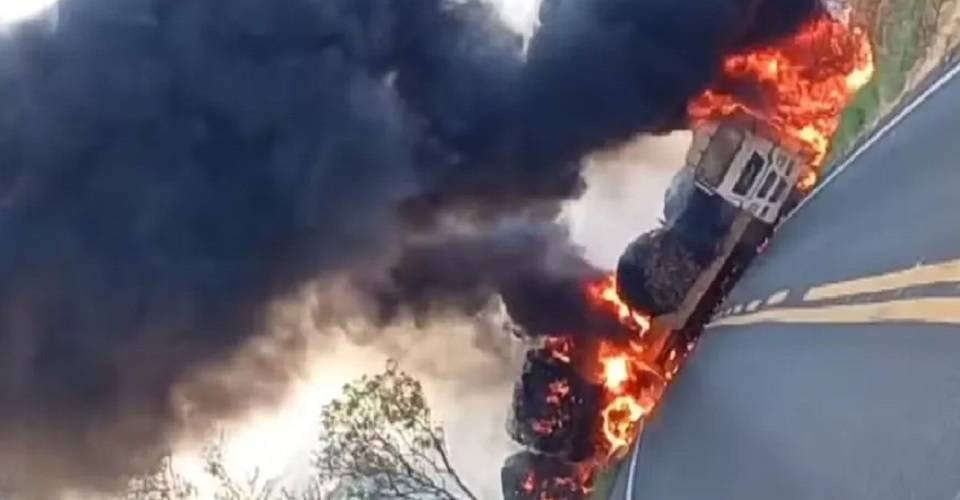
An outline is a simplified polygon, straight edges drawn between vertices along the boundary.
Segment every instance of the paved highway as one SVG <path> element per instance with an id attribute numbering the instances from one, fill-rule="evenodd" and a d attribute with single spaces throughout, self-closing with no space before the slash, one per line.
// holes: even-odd
<path id="1" fill-rule="evenodd" d="M 645 431 L 639 450 L 623 468 L 612 499 L 658 500 L 960 500 L 960 77 L 953 78 L 853 162 L 779 231 L 768 251 L 756 262 L 733 293 Z"/>

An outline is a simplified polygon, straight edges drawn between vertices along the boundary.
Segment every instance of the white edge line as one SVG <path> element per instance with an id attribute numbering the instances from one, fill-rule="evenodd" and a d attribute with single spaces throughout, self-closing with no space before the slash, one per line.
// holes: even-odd
<path id="1" fill-rule="evenodd" d="M 637 459 L 640 451 L 641 435 L 636 440 L 635 448 L 631 457 L 628 473 L 625 496 L 625 500 L 633 500 L 633 496 L 634 480 L 637 463 Z"/>
<path id="2" fill-rule="evenodd" d="M 888 133 L 892 129 L 942 87 L 960 73 L 960 60 L 951 69 L 932 84 L 927 89 L 914 99 L 893 118 L 858 148 L 840 165 L 832 170 L 826 178 L 818 184 L 816 188 L 800 202 L 796 208 L 781 222 L 784 223 L 788 221 L 797 213 L 824 188 L 871 147 Z"/>

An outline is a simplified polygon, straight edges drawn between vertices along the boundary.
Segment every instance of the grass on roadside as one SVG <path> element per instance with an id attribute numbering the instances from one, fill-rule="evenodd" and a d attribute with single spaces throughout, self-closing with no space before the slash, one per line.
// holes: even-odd
<path id="1" fill-rule="evenodd" d="M 602 471 L 596 478 L 593 491 L 591 495 L 591 500 L 609 500 L 609 497 L 621 469 L 626 460 L 621 460 Z"/>
<path id="2" fill-rule="evenodd" d="M 864 6 L 858 11 L 860 20 L 866 23 L 871 32 L 875 47 L 877 69 L 872 81 L 865 86 L 842 116 L 840 127 L 834 137 L 831 155 L 826 168 L 830 167 L 836 159 L 847 153 L 855 143 L 905 92 L 909 74 L 923 59 L 928 47 L 936 35 L 937 23 L 936 13 L 947 0 L 859 0 Z"/>

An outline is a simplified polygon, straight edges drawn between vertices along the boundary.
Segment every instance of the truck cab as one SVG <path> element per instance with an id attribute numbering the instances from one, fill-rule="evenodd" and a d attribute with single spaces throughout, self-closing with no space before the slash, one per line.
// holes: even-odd
<path id="1" fill-rule="evenodd" d="M 767 224 L 774 224 L 782 213 L 788 199 L 793 193 L 805 164 L 800 156 L 771 139 L 772 134 L 766 132 L 755 122 L 704 123 L 695 129 L 692 144 L 687 155 L 686 166 L 693 171 L 697 188 L 717 196 L 752 215 Z"/>

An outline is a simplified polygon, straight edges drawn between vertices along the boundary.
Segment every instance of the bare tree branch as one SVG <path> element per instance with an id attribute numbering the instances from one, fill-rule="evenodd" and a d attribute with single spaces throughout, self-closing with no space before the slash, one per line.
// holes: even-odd
<path id="1" fill-rule="evenodd" d="M 477 499 L 452 466 L 444 442 L 442 430 L 432 423 L 420 382 L 399 369 L 395 362 L 389 362 L 383 373 L 364 377 L 344 387 L 343 396 L 327 405 L 321 415 L 322 432 L 319 449 L 315 457 L 315 469 L 321 482 L 349 480 L 350 498 L 441 500 Z"/>

